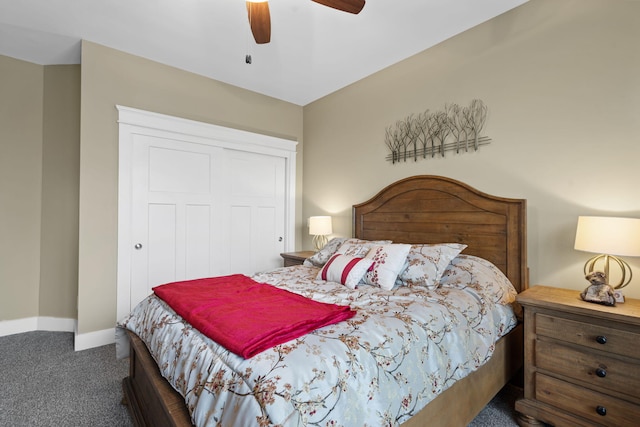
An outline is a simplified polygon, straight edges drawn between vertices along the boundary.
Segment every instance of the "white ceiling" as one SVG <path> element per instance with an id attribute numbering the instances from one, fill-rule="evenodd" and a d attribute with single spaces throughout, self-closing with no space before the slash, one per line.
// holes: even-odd
<path id="1" fill-rule="evenodd" d="M 0 54 L 43 65 L 80 63 L 80 40 L 84 39 L 299 105 L 305 105 L 328 94 L 522 4 L 528 0 L 369 0 L 360 14 L 354 15 L 331 9 L 308 0 L 270 0 L 272 35 L 270 44 L 256 45 L 251 36 L 244 0 L 0 0 Z M 245 64 L 245 54 L 252 55 L 252 64 Z"/>

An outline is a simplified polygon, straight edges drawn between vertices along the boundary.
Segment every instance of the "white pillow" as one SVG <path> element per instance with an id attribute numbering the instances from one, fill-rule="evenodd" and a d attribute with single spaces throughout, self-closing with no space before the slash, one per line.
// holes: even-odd
<path id="1" fill-rule="evenodd" d="M 445 244 L 433 244 L 413 245 L 406 258 L 406 266 L 400 273 L 398 277 L 400 284 L 412 287 L 415 286 L 422 286 L 432 290 L 439 286 L 439 281 L 450 262 L 460 254 L 467 246 L 463 244 L 453 243 Z"/>
<path id="2" fill-rule="evenodd" d="M 358 239 L 354 238 L 349 238 L 339 247 L 336 253 L 357 257 L 365 257 L 368 253 L 374 246 L 388 244 L 393 243 L 389 240 L 371 241 Z"/>
<path id="3" fill-rule="evenodd" d="M 303 265 L 307 266 L 311 266 L 320 267 L 324 266 L 333 254 L 334 255 L 337 250 L 347 239 L 343 237 L 335 237 L 330 240 L 323 248 L 310 257 L 303 261 Z"/>
<path id="4" fill-rule="evenodd" d="M 411 244 L 387 244 L 373 247 L 365 257 L 373 260 L 373 264 L 370 270 L 365 275 L 364 279 L 367 284 L 378 286 L 386 290 L 391 290 L 395 284 L 397 278 L 405 263 L 408 254 L 411 248 Z"/>
<path id="5" fill-rule="evenodd" d="M 316 279 L 340 283 L 354 290 L 367 271 L 371 266 L 374 260 L 366 258 L 354 257 L 335 253 L 318 273 Z"/>
<path id="6" fill-rule="evenodd" d="M 440 288 L 472 289 L 476 291 L 487 298 L 492 298 L 495 303 L 506 305 L 512 303 L 516 298 L 517 292 L 510 281 L 499 268 L 489 261 L 485 259 L 469 255 L 459 254 L 448 266 L 440 279 Z"/>

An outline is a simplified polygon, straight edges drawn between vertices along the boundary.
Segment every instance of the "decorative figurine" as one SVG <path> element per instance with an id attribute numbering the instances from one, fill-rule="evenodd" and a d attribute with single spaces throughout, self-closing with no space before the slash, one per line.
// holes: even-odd
<path id="1" fill-rule="evenodd" d="M 584 301 L 602 304 L 608 306 L 616 306 L 616 301 L 613 288 L 607 284 L 607 279 L 605 273 L 600 271 L 595 271 L 586 275 L 585 278 L 591 283 L 580 295 Z"/>

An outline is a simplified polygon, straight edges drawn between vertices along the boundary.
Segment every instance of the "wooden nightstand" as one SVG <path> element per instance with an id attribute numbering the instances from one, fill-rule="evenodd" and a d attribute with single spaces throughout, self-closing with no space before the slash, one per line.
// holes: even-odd
<path id="1" fill-rule="evenodd" d="M 517 301 L 524 307 L 525 359 L 524 398 L 516 402 L 515 409 L 523 415 L 517 422 L 522 426 L 539 426 L 541 421 L 557 426 L 638 426 L 640 422 L 640 300 L 626 298 L 626 303 L 611 307 L 585 302 L 580 297 L 578 291 L 540 286 L 535 286 L 518 295 Z"/>
<path id="2" fill-rule="evenodd" d="M 297 265 L 302 265 L 305 259 L 310 257 L 316 253 L 313 251 L 300 251 L 296 252 L 289 252 L 280 254 L 284 261 L 284 267 L 292 266 Z"/>

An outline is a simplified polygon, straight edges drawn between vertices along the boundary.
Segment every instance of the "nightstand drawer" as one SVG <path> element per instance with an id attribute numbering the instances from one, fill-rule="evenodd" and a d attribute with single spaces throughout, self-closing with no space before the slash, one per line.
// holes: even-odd
<path id="1" fill-rule="evenodd" d="M 637 426 L 640 419 L 640 407 L 624 400 L 618 399 L 566 382 L 538 373 L 535 382 L 536 394 L 535 398 L 540 401 L 603 425 L 620 427 L 629 426 Z"/>
<path id="2" fill-rule="evenodd" d="M 280 254 L 283 259 L 284 263 L 284 267 L 288 267 L 292 266 L 303 265 L 304 261 L 316 253 L 312 251 L 299 251 L 297 252 L 289 252 Z"/>
<path id="3" fill-rule="evenodd" d="M 581 322 L 558 317 L 550 316 L 545 314 L 537 313 L 535 330 L 537 335 L 547 336 L 558 340 L 581 345 L 607 352 L 632 357 L 637 357 L 637 349 L 640 348 L 640 334 L 616 329 L 609 326 L 603 326 L 591 323 Z"/>
<path id="4" fill-rule="evenodd" d="M 535 348 L 536 363 L 539 368 L 550 372 L 568 377 L 590 384 L 598 388 L 615 391 L 632 396 L 637 396 L 640 389 L 640 361 L 633 363 L 606 356 L 606 354 L 579 347 L 571 347 L 547 340 L 537 340 Z"/>
<path id="5" fill-rule="evenodd" d="M 289 258 L 284 258 L 283 265 L 285 267 L 295 266 L 298 265 L 302 265 L 302 264 L 304 260 L 300 260 Z"/>

